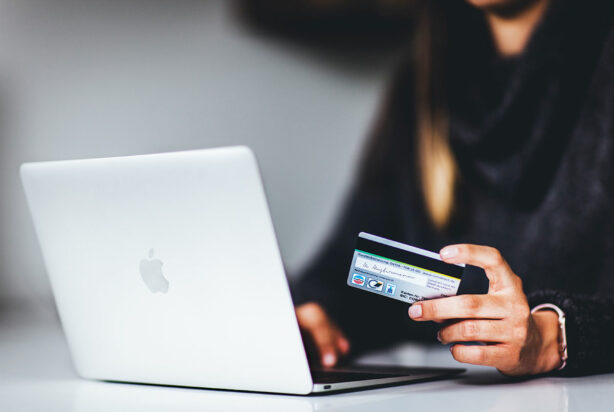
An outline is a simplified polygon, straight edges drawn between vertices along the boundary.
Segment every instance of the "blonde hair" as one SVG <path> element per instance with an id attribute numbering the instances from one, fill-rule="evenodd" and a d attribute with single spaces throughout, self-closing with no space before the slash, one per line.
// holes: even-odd
<path id="1" fill-rule="evenodd" d="M 416 148 L 418 171 L 426 210 L 436 228 L 443 230 L 450 221 L 454 207 L 455 196 L 454 194 L 458 173 L 455 159 L 449 144 L 449 133 L 448 118 L 445 95 L 444 73 L 445 23 L 443 13 L 438 5 L 439 1 L 423 0 L 417 2 L 417 17 L 414 50 L 415 54 L 414 67 L 415 72 Z"/>

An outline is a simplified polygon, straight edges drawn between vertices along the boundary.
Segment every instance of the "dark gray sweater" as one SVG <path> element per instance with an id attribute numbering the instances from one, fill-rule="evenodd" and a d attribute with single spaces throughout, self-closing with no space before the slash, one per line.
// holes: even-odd
<path id="1" fill-rule="evenodd" d="M 566 311 L 569 359 L 563 374 L 573 375 L 614 371 L 614 233 L 614 1 L 589 2 L 554 0 L 523 54 L 510 60 L 496 57 L 482 14 L 464 5 L 450 5 L 449 46 L 446 59 L 451 144 L 461 172 L 452 224 L 443 234 L 433 228 L 424 209 L 415 166 L 413 103 L 411 62 L 403 66 L 393 82 L 387 105 L 365 154 L 362 171 L 346 201 L 342 217 L 323 248 L 293 288 L 296 305 L 309 300 L 321 303 L 352 341 L 356 353 L 405 340 L 435 340 L 436 325 L 415 323 L 408 318 L 406 304 L 345 286 L 357 234 L 364 231 L 435 251 L 448 243 L 467 242 L 497 247 L 522 279 L 531 304 L 554 303 Z"/>

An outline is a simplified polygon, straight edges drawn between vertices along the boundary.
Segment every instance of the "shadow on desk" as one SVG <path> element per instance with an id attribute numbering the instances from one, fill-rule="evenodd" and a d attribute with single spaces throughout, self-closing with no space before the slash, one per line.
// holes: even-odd
<path id="1" fill-rule="evenodd" d="M 458 383 L 462 385 L 472 385 L 481 386 L 496 385 L 515 384 L 527 381 L 533 380 L 536 378 L 526 377 L 511 377 L 503 375 L 493 368 L 492 370 L 486 370 L 474 371 L 458 380 Z"/>

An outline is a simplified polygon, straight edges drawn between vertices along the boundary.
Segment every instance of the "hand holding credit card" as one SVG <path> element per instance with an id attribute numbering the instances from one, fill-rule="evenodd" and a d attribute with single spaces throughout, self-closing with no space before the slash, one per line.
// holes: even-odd
<path id="1" fill-rule="evenodd" d="M 347 285 L 369 292 L 378 294 L 405 302 L 410 304 L 421 300 L 452 296 L 457 294 L 465 266 L 443 262 L 437 253 L 432 252 L 370 234 L 361 232 L 358 237 L 347 281 Z"/>

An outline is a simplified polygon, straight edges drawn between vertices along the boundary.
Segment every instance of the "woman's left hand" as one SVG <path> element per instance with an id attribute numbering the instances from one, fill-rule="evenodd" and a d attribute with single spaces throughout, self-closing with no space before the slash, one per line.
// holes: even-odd
<path id="1" fill-rule="evenodd" d="M 522 288 L 522 281 L 511 269 L 498 250 L 490 247 L 464 244 L 446 246 L 440 253 L 442 259 L 449 263 L 464 263 L 482 267 L 485 271 L 490 283 L 488 295 L 462 295 L 417 302 L 409 308 L 409 315 L 413 320 L 422 321 L 449 322 L 439 331 L 438 338 L 443 344 L 465 342 L 482 342 L 487 345 L 473 345 L 453 344 L 450 349 L 454 358 L 459 362 L 496 367 L 502 373 L 508 375 L 529 375 L 549 372 L 560 366 L 561 360 L 559 353 L 557 315 L 550 311 L 542 311 L 531 314 L 526 297 Z"/>

